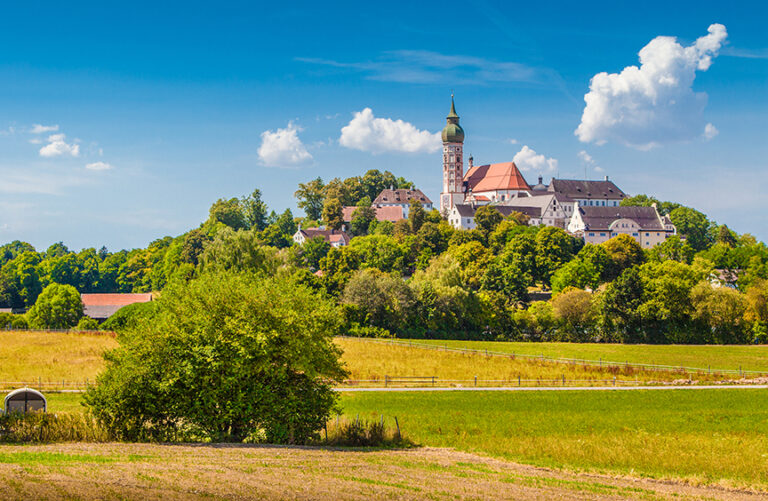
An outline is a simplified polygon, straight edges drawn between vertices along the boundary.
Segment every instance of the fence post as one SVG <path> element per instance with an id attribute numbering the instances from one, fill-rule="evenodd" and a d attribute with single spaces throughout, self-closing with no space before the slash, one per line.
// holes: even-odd
<path id="1" fill-rule="evenodd" d="M 563 386 L 565 386 L 565 376 L 563 373 L 562 378 Z"/>
<path id="2" fill-rule="evenodd" d="M 432 376 L 432 385 L 434 388 L 435 384 L 435 376 Z"/>
<path id="3" fill-rule="evenodd" d="M 518 386 L 521 386 L 521 377 L 522 376 L 518 375 Z"/>
<path id="4" fill-rule="evenodd" d="M 388 385 L 388 377 L 389 376 L 385 375 L 385 389 Z"/>
<path id="5" fill-rule="evenodd" d="M 613 379 L 613 386 L 616 386 L 616 376 L 614 376 Z"/>
<path id="6" fill-rule="evenodd" d="M 475 375 L 474 378 L 474 386 L 477 387 L 477 375 Z"/>

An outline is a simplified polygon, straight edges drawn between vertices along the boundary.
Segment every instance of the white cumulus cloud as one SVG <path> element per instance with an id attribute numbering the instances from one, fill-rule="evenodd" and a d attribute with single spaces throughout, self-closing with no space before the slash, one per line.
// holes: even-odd
<path id="1" fill-rule="evenodd" d="M 440 134 L 418 129 L 410 123 L 400 120 L 394 120 L 387 118 L 375 118 L 370 108 L 366 108 L 361 111 L 355 113 L 353 119 L 341 131 L 340 144 L 345 147 L 373 153 L 395 152 L 414 153 L 433 153 L 439 150 L 442 144 Z"/>
<path id="2" fill-rule="evenodd" d="M 548 158 L 542 154 L 537 154 L 537 152 L 526 145 L 524 145 L 520 151 L 513 157 L 513 161 L 518 168 L 522 171 L 543 171 L 547 170 L 552 171 L 556 170 L 559 162 L 553 158 Z"/>
<path id="3" fill-rule="evenodd" d="M 55 132 L 59 130 L 59 125 L 52 125 L 48 126 L 39 124 L 34 124 L 30 130 L 31 134 L 38 134 L 50 132 Z"/>
<path id="4" fill-rule="evenodd" d="M 74 157 L 78 157 L 80 152 L 80 146 L 75 143 L 70 144 L 65 141 L 66 137 L 64 134 L 55 134 L 48 137 L 48 143 L 39 150 L 39 154 L 44 157 L 54 157 L 66 155 Z"/>
<path id="5" fill-rule="evenodd" d="M 578 157 L 585 163 L 590 165 L 594 163 L 594 160 L 592 156 L 588 154 L 585 150 L 581 150 L 578 154 Z"/>
<path id="6" fill-rule="evenodd" d="M 85 168 L 89 170 L 100 171 L 106 170 L 110 170 L 114 168 L 111 164 L 100 161 L 95 162 L 86 164 Z"/>
<path id="7" fill-rule="evenodd" d="M 710 140 L 719 134 L 719 130 L 712 124 L 711 123 L 707 123 L 705 127 L 703 135 L 706 140 Z"/>
<path id="8" fill-rule="evenodd" d="M 264 131 L 261 135 L 262 143 L 258 150 L 258 155 L 262 163 L 267 166 L 276 167 L 294 167 L 310 162 L 313 158 L 299 138 L 298 133 L 301 129 L 291 122 L 289 122 L 286 128 L 282 129 Z"/>
<path id="9" fill-rule="evenodd" d="M 692 86 L 697 71 L 707 71 L 727 36 L 726 27 L 720 24 L 712 24 L 708 29 L 708 34 L 698 39 L 690 46 L 682 46 L 675 37 L 661 36 L 655 38 L 639 51 L 640 66 L 628 66 L 619 73 L 598 72 L 591 80 L 590 90 L 584 97 L 586 103 L 580 124 L 574 133 L 583 142 L 593 142 L 600 144 L 611 141 L 640 149 L 648 149 L 666 142 L 692 139 L 705 133 L 703 114 L 707 101 L 707 93 L 693 91 Z"/>

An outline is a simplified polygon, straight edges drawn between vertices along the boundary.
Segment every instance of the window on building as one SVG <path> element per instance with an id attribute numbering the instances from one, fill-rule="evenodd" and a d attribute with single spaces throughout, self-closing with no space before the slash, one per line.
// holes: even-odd
<path id="1" fill-rule="evenodd" d="M 601 232 L 600 235 L 601 237 L 605 237 L 606 235 L 606 233 Z"/>
<path id="2" fill-rule="evenodd" d="M 649 237 L 650 235 L 647 231 L 645 235 L 647 237 Z"/>
<path id="3" fill-rule="evenodd" d="M 632 236 L 636 237 L 640 235 L 636 232 L 634 232 L 633 231 Z"/>
<path id="4" fill-rule="evenodd" d="M 601 204 L 603 206 L 605 206 L 605 201 L 602 201 Z"/>
<path id="5" fill-rule="evenodd" d="M 590 231 L 589 236 L 594 237 L 595 235 L 595 233 L 591 232 Z"/>

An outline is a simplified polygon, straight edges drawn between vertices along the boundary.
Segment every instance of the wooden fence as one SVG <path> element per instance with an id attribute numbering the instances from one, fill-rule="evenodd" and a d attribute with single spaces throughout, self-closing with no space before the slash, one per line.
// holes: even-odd
<path id="1" fill-rule="evenodd" d="M 768 371 L 744 370 L 740 367 L 736 369 L 722 369 L 709 366 L 705 368 L 654 364 L 639 363 L 626 361 L 622 362 L 599 359 L 595 360 L 570 358 L 550 357 L 543 355 L 522 354 L 513 352 L 504 352 L 485 349 L 476 349 L 453 347 L 410 340 L 388 339 L 345 336 L 351 339 L 373 342 L 377 342 L 422 349 L 478 355 L 483 355 L 487 357 L 501 357 L 513 360 L 517 358 L 557 363 L 605 368 L 615 367 L 619 369 L 623 367 L 646 371 L 672 372 L 682 374 L 714 374 L 746 376 L 761 376 L 768 375 Z"/>

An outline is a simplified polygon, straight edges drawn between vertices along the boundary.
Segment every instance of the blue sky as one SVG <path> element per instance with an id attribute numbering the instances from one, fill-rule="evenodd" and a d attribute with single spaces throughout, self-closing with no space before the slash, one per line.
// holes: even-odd
<path id="1" fill-rule="evenodd" d="M 435 201 L 440 190 L 441 168 L 435 135 L 444 125 L 452 90 L 466 135 L 465 151 L 482 163 L 516 160 L 530 182 L 542 176 L 603 178 L 606 174 L 628 193 L 645 193 L 695 206 L 719 222 L 768 241 L 768 220 L 763 199 L 768 191 L 768 37 L 763 29 L 768 10 L 764 2 L 647 2 L 539 3 L 443 2 L 254 3 L 134 2 L 118 6 L 105 2 L 30 2 L 1 8 L 0 28 L 0 243 L 21 238 L 42 249 L 61 239 L 72 248 L 107 245 L 111 250 L 146 246 L 149 240 L 197 227 L 216 198 L 245 195 L 258 186 L 272 209 L 295 208 L 294 190 L 300 181 L 362 174 L 369 168 L 387 169 L 413 180 Z M 584 97 L 594 97 L 586 113 Z"/>

